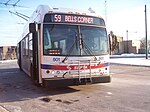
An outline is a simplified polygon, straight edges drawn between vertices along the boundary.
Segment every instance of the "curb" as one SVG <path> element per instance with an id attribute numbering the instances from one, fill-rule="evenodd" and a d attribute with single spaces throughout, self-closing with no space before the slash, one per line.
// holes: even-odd
<path id="1" fill-rule="evenodd" d="M 4 60 L 0 61 L 0 63 L 5 63 L 12 62 L 16 62 L 18 60 L 16 59 L 14 60 Z"/>
<path id="2" fill-rule="evenodd" d="M 111 63 L 110 61 L 110 65 L 120 65 L 124 66 L 122 65 L 127 66 L 131 66 L 144 67 L 150 67 L 149 65 L 140 65 L 132 64 L 128 64 L 116 63 Z"/>

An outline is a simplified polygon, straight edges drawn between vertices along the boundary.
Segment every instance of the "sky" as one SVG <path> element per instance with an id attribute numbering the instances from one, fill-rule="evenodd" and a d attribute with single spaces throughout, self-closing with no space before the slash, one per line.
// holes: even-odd
<path id="1" fill-rule="evenodd" d="M 150 38 L 150 24 L 149 20 L 150 16 L 150 0 L 73 0 L 22 0 L 0 0 L 0 3 L 4 3 L 8 2 L 9 4 L 13 4 L 18 3 L 16 4 L 23 7 L 21 7 L 8 5 L 0 4 L 0 46 L 2 46 L 17 45 L 17 41 L 20 36 L 21 36 L 23 29 L 24 26 L 26 22 L 25 20 L 9 12 L 9 11 L 14 12 L 18 11 L 17 12 L 21 13 L 30 17 L 31 15 L 38 5 L 49 5 L 53 7 L 71 8 L 76 9 L 87 10 L 91 7 L 96 13 L 104 18 L 106 23 L 108 33 L 111 31 L 113 31 L 115 35 L 122 36 L 125 41 L 127 36 L 126 30 L 127 31 L 128 29 L 128 38 L 129 40 L 133 40 L 137 39 L 138 40 L 145 37 L 145 33 L 144 35 L 145 29 L 144 6 L 147 5 L 148 34 L 148 38 Z"/>

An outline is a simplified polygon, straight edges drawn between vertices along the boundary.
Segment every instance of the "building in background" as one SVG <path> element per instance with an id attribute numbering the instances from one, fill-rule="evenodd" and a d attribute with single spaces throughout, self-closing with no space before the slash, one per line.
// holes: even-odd
<path id="1" fill-rule="evenodd" d="M 16 46 L 1 46 L 0 49 L 0 60 L 5 60 L 16 59 Z"/>
<path id="2" fill-rule="evenodd" d="M 140 48 L 141 50 L 141 41 L 139 40 L 123 40 L 123 37 L 117 36 L 118 48 L 112 53 L 115 54 L 125 54 L 123 53 L 131 54 L 132 53 L 137 54 L 141 53 L 140 50 L 141 52 Z"/>
<path id="3" fill-rule="evenodd" d="M 124 54 L 125 53 L 129 53 L 130 54 L 131 53 L 138 54 L 139 52 L 140 47 L 141 43 L 141 41 L 139 40 L 129 40 L 127 41 L 123 41 Z"/>

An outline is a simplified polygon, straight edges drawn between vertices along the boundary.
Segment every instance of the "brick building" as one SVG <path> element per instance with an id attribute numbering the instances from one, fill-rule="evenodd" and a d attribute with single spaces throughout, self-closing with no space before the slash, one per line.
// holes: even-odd
<path id="1" fill-rule="evenodd" d="M 0 60 L 5 60 L 12 59 L 16 59 L 16 46 L 1 46 L 0 49 Z"/>

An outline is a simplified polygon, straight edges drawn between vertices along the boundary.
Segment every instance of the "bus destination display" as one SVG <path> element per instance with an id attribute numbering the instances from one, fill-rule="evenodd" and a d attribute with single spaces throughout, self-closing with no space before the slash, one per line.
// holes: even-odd
<path id="1" fill-rule="evenodd" d="M 63 15 L 55 14 L 54 17 L 54 22 L 64 22 L 77 23 L 82 23 L 93 24 L 93 18 L 91 17 L 75 16 L 76 15 Z"/>
<path id="2" fill-rule="evenodd" d="M 47 14 L 44 19 L 44 22 L 60 23 L 65 23 L 80 24 L 84 24 L 99 25 L 104 26 L 105 25 L 103 19 L 95 17 L 89 16 L 78 15 L 72 14 Z"/>

